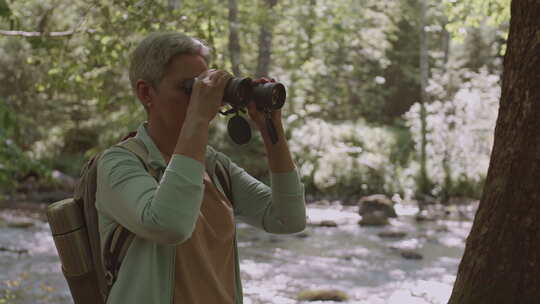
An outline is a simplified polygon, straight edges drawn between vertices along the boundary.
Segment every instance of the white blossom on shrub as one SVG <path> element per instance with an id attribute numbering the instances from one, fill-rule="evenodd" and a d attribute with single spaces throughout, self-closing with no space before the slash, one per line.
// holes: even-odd
<path id="1" fill-rule="evenodd" d="M 436 100 L 426 105 L 426 147 L 427 169 L 428 176 L 435 187 L 433 194 L 437 195 L 444 187 L 449 187 L 448 182 L 454 185 L 468 183 L 474 186 L 482 182 L 486 175 L 489 163 L 490 154 L 493 143 L 493 135 L 497 116 L 500 93 L 499 76 L 490 74 L 484 68 L 477 73 L 466 71 L 463 75 L 464 81 L 451 100 L 444 100 L 444 90 L 441 90 L 442 85 L 432 82 L 429 87 L 433 89 L 430 93 Z M 420 104 L 416 102 L 404 116 L 413 136 L 416 152 L 419 156 L 421 146 L 421 135 Z M 456 189 L 445 189 L 449 191 L 456 191 Z"/>
<path id="2" fill-rule="evenodd" d="M 339 195 L 362 194 L 377 192 L 383 192 L 392 193 L 402 191 L 404 180 L 395 176 L 403 170 L 390 161 L 390 156 L 394 151 L 396 144 L 395 134 L 385 128 L 368 126 L 364 121 L 360 120 L 353 122 L 330 123 L 320 119 L 307 119 L 302 126 L 293 129 L 291 138 L 289 142 L 291 151 L 296 158 L 296 162 L 303 177 L 307 179 L 321 191 Z M 413 175 L 408 179 L 412 181 Z"/>

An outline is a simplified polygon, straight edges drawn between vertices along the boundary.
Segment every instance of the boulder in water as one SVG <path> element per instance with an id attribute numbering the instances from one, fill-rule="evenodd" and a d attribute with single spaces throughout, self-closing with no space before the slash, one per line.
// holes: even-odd
<path id="1" fill-rule="evenodd" d="M 391 217 L 393 218 L 398 217 L 394 208 L 394 202 L 386 196 L 382 194 L 376 194 L 368 196 L 361 198 L 358 203 L 359 209 L 358 213 L 362 216 L 376 212 L 381 212 L 387 217 Z"/>
<path id="2" fill-rule="evenodd" d="M 320 222 L 319 226 L 324 227 L 336 227 L 338 226 L 336 222 L 332 220 L 324 220 Z"/>
<path id="3" fill-rule="evenodd" d="M 362 218 L 358 223 L 359 225 L 364 226 L 384 226 L 389 224 L 388 218 L 384 213 L 380 211 L 377 211 L 372 213 L 368 213 L 362 216 Z"/>

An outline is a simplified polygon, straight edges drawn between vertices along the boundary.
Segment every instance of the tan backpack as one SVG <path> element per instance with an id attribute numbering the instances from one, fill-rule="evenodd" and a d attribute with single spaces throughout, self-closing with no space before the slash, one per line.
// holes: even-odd
<path id="1" fill-rule="evenodd" d="M 63 273 L 65 277 L 75 304 L 104 304 L 111 288 L 115 281 L 123 259 L 132 241 L 134 236 L 130 231 L 119 225 L 108 238 L 105 243 L 104 257 L 101 259 L 101 246 L 98 225 L 97 211 L 95 207 L 95 199 L 97 182 L 97 165 L 101 152 L 87 162 L 81 171 L 80 177 L 72 198 L 56 202 L 48 206 L 47 215 L 49 224 L 60 259 Z M 116 145 L 134 153 L 140 160 L 148 172 L 159 182 L 158 172 L 153 171 L 147 163 L 148 152 L 143 142 L 139 138 L 131 137 Z M 227 197 L 232 201 L 229 175 L 221 163 L 217 160 L 215 171 L 219 181 Z"/>

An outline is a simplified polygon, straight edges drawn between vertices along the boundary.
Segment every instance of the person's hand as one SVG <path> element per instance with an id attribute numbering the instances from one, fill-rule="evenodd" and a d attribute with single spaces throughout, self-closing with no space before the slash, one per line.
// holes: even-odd
<path id="1" fill-rule="evenodd" d="M 207 70 L 197 77 L 193 85 L 193 89 L 190 100 L 187 112 L 186 119 L 202 119 L 205 121 L 210 122 L 216 115 L 222 105 L 224 90 L 227 83 L 232 76 L 227 72 L 220 70 L 215 70 Z"/>
<path id="2" fill-rule="evenodd" d="M 255 101 L 251 101 L 247 106 L 249 116 L 256 125 L 260 132 L 266 132 L 266 128 L 265 113 L 257 110 L 256 107 Z M 274 123 L 281 123 L 281 109 L 277 110 L 271 111 L 271 118 Z M 263 77 L 253 81 L 259 84 L 264 84 L 270 82 L 276 82 L 273 78 L 271 79 Z"/>

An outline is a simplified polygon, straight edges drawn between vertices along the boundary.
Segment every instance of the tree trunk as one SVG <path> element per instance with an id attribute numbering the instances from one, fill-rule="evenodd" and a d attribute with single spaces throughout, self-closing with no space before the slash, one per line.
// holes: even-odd
<path id="1" fill-rule="evenodd" d="M 309 5 L 309 19 L 307 22 L 307 26 L 306 30 L 307 38 L 308 49 L 305 57 L 304 60 L 305 61 L 309 60 L 313 55 L 313 38 L 315 35 L 315 25 L 317 20 L 316 15 L 315 8 L 316 10 L 316 0 L 310 0 Z"/>
<path id="2" fill-rule="evenodd" d="M 458 272 L 452 295 L 448 304 L 531 304 L 540 302 L 540 122 L 540 36 L 540 3 L 536 0 L 513 0 L 511 6 L 511 18 L 507 52 L 505 56 L 500 107 L 495 133 L 495 139 L 487 178 L 483 194 Z"/>
<path id="3" fill-rule="evenodd" d="M 266 77 L 269 75 L 269 71 L 271 62 L 272 38 L 272 25 L 273 7 L 277 4 L 277 0 L 263 0 L 268 7 L 267 18 L 262 22 L 260 31 L 259 36 L 259 44 L 258 61 L 256 73 L 255 72 L 256 77 Z"/>
<path id="4" fill-rule="evenodd" d="M 442 163 L 444 174 L 444 184 L 443 188 L 441 192 L 441 202 L 444 204 L 448 203 L 450 196 L 450 192 L 453 186 L 452 173 L 452 168 L 451 164 L 452 160 L 450 154 L 451 148 L 450 143 L 452 141 L 448 140 L 445 145 Z M 442 75 L 447 75 L 448 67 L 448 63 L 450 56 L 450 49 L 451 39 L 450 32 L 446 28 L 448 24 L 448 20 L 445 16 L 445 19 L 442 24 L 442 49 L 444 53 L 443 60 L 443 70 Z M 451 96 L 450 87 L 451 81 L 450 79 L 446 82 L 445 89 L 445 99 L 449 100 Z M 448 135 L 455 127 L 454 123 L 450 123 L 452 124 L 447 125 Z M 452 105 L 452 114 L 455 110 Z"/>
<path id="5" fill-rule="evenodd" d="M 239 40 L 238 29 L 238 16 L 237 0 L 228 0 L 229 16 L 228 18 L 229 22 L 229 50 L 232 67 L 233 74 L 237 77 L 241 75 L 240 65 L 241 59 L 241 48 Z"/>
<path id="6" fill-rule="evenodd" d="M 168 7 L 172 10 L 176 10 L 180 8 L 181 6 L 181 0 L 168 0 Z"/>
<path id="7" fill-rule="evenodd" d="M 421 8 L 420 15 L 420 63 L 419 61 L 420 69 L 420 81 L 421 95 L 420 101 L 421 139 L 420 166 L 418 191 L 420 196 L 425 195 L 429 193 L 429 184 L 427 174 L 426 161 L 427 163 L 426 151 L 427 139 L 426 104 L 428 99 L 426 89 L 428 81 L 429 73 L 428 51 L 426 27 L 427 19 L 427 0 L 421 0 L 420 3 Z"/>

